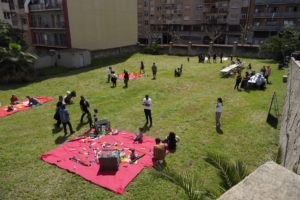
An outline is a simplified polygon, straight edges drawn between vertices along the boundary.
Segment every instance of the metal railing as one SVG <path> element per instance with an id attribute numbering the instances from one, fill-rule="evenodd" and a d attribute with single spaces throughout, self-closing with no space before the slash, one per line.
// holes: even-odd
<path id="1" fill-rule="evenodd" d="M 33 4 L 29 5 L 29 7 L 31 11 L 34 10 L 46 10 L 50 9 L 55 10 L 61 10 L 63 9 L 63 5 L 61 4 L 48 4 L 43 3 L 39 4 Z"/>
<path id="2" fill-rule="evenodd" d="M 253 13 L 253 17 L 256 18 L 271 18 L 286 17 L 300 17 L 300 12 L 277 12 L 273 13 Z"/>
<path id="3" fill-rule="evenodd" d="M 35 28 L 46 28 L 44 29 L 51 28 L 63 28 L 61 29 L 65 28 L 65 23 L 63 22 L 54 23 L 52 22 L 45 22 L 41 23 L 30 23 L 30 27 Z"/>
<path id="4" fill-rule="evenodd" d="M 12 20 L 12 25 L 14 26 L 18 26 L 18 20 Z"/>
<path id="5" fill-rule="evenodd" d="M 265 30 L 269 31 L 272 30 L 276 31 L 274 30 L 278 31 L 291 30 L 300 30 L 300 26 L 295 26 L 292 28 L 284 26 L 259 26 L 254 30 L 261 30 L 261 31 Z"/>
<path id="6" fill-rule="evenodd" d="M 255 4 L 265 4 L 280 3 L 286 3 L 284 4 L 289 3 L 299 3 L 300 1 L 300 0 L 255 0 Z"/>
<path id="7" fill-rule="evenodd" d="M 217 19 L 217 23 L 226 23 L 226 19 Z"/>
<path id="8" fill-rule="evenodd" d="M 228 7 L 218 7 L 218 11 L 221 12 L 228 12 Z"/>
<path id="9" fill-rule="evenodd" d="M 68 41 L 62 40 L 58 40 L 51 39 L 47 40 L 34 40 L 31 42 L 35 45 L 44 46 L 54 46 L 67 48 L 68 47 L 67 42 Z"/>

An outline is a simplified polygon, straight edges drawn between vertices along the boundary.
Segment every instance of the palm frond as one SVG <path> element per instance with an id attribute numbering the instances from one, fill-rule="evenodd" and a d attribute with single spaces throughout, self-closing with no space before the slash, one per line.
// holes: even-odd
<path id="1" fill-rule="evenodd" d="M 297 174 L 298 174 L 298 167 L 297 166 L 293 166 L 292 171 Z"/>
<path id="2" fill-rule="evenodd" d="M 175 170 L 171 169 L 168 167 L 161 164 L 157 164 L 157 165 L 153 167 L 155 169 L 155 173 L 153 175 L 154 178 L 158 178 L 163 179 L 172 183 L 173 183 L 179 187 L 184 190 L 188 197 L 192 200 L 203 200 L 206 198 L 204 194 L 209 194 L 209 192 L 202 188 L 201 189 L 199 181 L 195 176 L 195 175 L 188 172 L 177 173 Z"/>
<path id="3" fill-rule="evenodd" d="M 283 149 L 281 143 L 278 147 L 277 152 L 276 152 L 271 156 L 271 160 L 280 165 L 283 161 Z"/>
<path id="4" fill-rule="evenodd" d="M 240 181 L 241 181 L 250 174 L 250 173 L 247 168 L 242 161 L 237 161 L 235 165 L 236 170 L 238 174 Z"/>

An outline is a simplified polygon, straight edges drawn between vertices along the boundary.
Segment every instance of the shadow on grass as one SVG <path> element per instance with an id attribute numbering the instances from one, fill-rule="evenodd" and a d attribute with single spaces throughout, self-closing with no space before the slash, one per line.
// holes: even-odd
<path id="1" fill-rule="evenodd" d="M 55 144 L 62 144 L 66 141 L 69 136 L 72 136 L 70 135 L 65 135 L 61 136 L 58 136 L 56 140 L 55 139 Z"/>
<path id="2" fill-rule="evenodd" d="M 87 123 L 79 123 L 76 128 L 77 132 L 78 131 L 85 125 L 89 123 Z"/>
<path id="3" fill-rule="evenodd" d="M 124 62 L 130 58 L 130 57 L 135 54 L 124 54 L 122 55 L 114 56 L 103 58 L 96 59 L 92 60 L 92 61 L 91 65 L 79 68 L 71 68 L 55 66 L 37 69 L 39 75 L 35 81 L 26 83 L 18 84 L 13 84 L 1 85 L 0 88 L 1 91 L 18 89 L 19 88 L 25 87 L 31 84 L 42 82 L 48 79 L 50 79 L 56 77 L 66 77 L 76 75 L 82 73 L 88 72 L 99 68 L 102 68 Z"/>
<path id="4" fill-rule="evenodd" d="M 150 131 L 150 127 L 152 126 L 149 126 L 145 123 L 143 127 L 143 132 L 145 133 L 149 131 Z"/>
<path id="5" fill-rule="evenodd" d="M 275 129 L 277 129 L 278 121 L 277 117 L 276 117 L 271 114 L 269 114 L 267 119 L 267 123 L 272 127 Z"/>
<path id="6" fill-rule="evenodd" d="M 64 129 L 62 127 L 56 128 L 56 126 L 53 130 L 52 128 L 52 134 L 56 134 L 62 131 Z M 55 123 L 55 125 L 56 125 L 56 124 Z"/>
<path id="7" fill-rule="evenodd" d="M 225 134 L 224 133 L 220 126 L 216 126 L 216 129 L 217 133 L 221 134 Z"/>

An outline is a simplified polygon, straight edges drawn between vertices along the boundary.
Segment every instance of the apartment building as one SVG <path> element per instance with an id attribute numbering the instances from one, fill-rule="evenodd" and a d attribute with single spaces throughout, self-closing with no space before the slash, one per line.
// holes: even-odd
<path id="1" fill-rule="evenodd" d="M 159 39 L 162 44 L 170 43 L 171 39 L 170 30 L 178 31 L 178 35 L 180 35 L 181 43 L 187 43 L 190 41 L 195 44 L 209 44 L 210 39 L 206 31 L 215 29 L 215 27 L 220 26 L 223 34 L 214 42 L 220 44 L 230 44 L 240 39 L 240 25 L 245 25 L 249 23 L 249 15 L 250 7 L 254 5 L 253 1 L 247 0 L 138 0 L 138 37 L 140 43 L 149 43 L 148 39 L 147 30 L 159 30 L 161 33 Z"/>
<path id="2" fill-rule="evenodd" d="M 26 0 L 25 5 L 25 9 L 28 13 L 29 27 L 30 27 L 33 44 L 38 54 L 43 54 L 53 50 L 72 49 L 76 48 L 83 49 L 87 49 L 93 51 L 131 45 L 135 45 L 137 41 L 137 0 L 128 0 L 124 1 L 114 0 Z"/>
<path id="3" fill-rule="evenodd" d="M 282 31 L 290 29 L 300 31 L 300 0 L 254 0 L 254 6 L 251 8 L 250 13 L 251 17 L 249 21 L 250 24 L 257 26 L 254 33 L 253 39 L 256 43 L 264 40 L 270 36 L 278 34 L 278 31 Z"/>
<path id="4" fill-rule="evenodd" d="M 0 10 L 1 14 L 0 15 L 0 19 L 4 19 L 7 22 L 14 28 L 24 30 L 24 38 L 27 43 L 27 44 L 31 45 L 31 40 L 28 22 L 27 17 L 27 15 L 24 10 L 24 1 L 22 0 L 1 0 L 0 5 Z"/>

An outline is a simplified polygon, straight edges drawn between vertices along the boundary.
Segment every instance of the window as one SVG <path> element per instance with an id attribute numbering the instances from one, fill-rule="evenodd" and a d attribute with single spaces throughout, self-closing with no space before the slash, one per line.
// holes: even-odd
<path id="1" fill-rule="evenodd" d="M 294 20 L 284 20 L 284 24 L 285 26 L 288 25 L 294 25 Z"/>
<path id="2" fill-rule="evenodd" d="M 268 19 L 266 23 L 266 26 L 276 26 L 276 20 Z"/>
<path id="3" fill-rule="evenodd" d="M 142 17 L 142 13 L 138 13 L 138 17 Z"/>
<path id="4" fill-rule="evenodd" d="M 1 2 L 6 3 L 8 3 L 8 0 L 1 0 Z"/>
<path id="5" fill-rule="evenodd" d="M 242 3 L 242 7 L 249 7 L 249 0 L 243 0 Z"/>
<path id="6" fill-rule="evenodd" d="M 247 13 L 242 13 L 241 18 L 242 19 L 247 19 Z"/>
<path id="7" fill-rule="evenodd" d="M 253 25 L 254 26 L 259 26 L 260 24 L 260 20 L 254 20 Z"/>
<path id="8" fill-rule="evenodd" d="M 195 18 L 197 20 L 201 20 L 201 17 L 198 15 L 196 15 Z"/>
<path id="9" fill-rule="evenodd" d="M 150 20 L 154 20 L 155 19 L 153 14 L 152 16 L 151 14 L 150 19 Z"/>
<path id="10" fill-rule="evenodd" d="M 289 12 L 297 12 L 297 6 L 290 6 L 286 8 L 286 11 Z"/>
<path id="11" fill-rule="evenodd" d="M 232 8 L 239 8 L 239 3 L 232 3 Z"/>
<path id="12" fill-rule="evenodd" d="M 184 20 L 190 20 L 190 16 L 184 16 Z"/>
<path id="13" fill-rule="evenodd" d="M 237 20 L 238 19 L 238 15 L 237 14 L 235 15 L 231 15 L 230 18 L 232 20 Z"/>
<path id="14" fill-rule="evenodd" d="M 145 20 L 144 23 L 144 25 L 148 25 L 148 20 Z"/>
<path id="15" fill-rule="evenodd" d="M 190 6 L 185 6 L 185 10 L 190 10 Z"/>
<path id="16" fill-rule="evenodd" d="M 179 30 L 184 30 L 184 26 L 182 25 L 181 24 L 181 29 Z"/>
<path id="17" fill-rule="evenodd" d="M 159 11 L 161 10 L 161 7 L 156 7 L 156 10 Z"/>
<path id="18" fill-rule="evenodd" d="M 198 10 L 202 9 L 203 6 L 201 5 L 196 5 L 196 9 Z"/>
<path id="19" fill-rule="evenodd" d="M 142 22 L 141 24 L 139 21 L 138 26 L 142 26 Z"/>
<path id="20" fill-rule="evenodd" d="M 144 7 L 148 7 L 148 1 L 145 1 L 144 3 Z"/>
<path id="21" fill-rule="evenodd" d="M 24 1 L 22 0 L 18 0 L 18 5 L 19 9 L 23 9 L 24 7 Z"/>
<path id="22" fill-rule="evenodd" d="M 270 7 L 268 10 L 269 13 L 274 13 L 278 11 L 278 7 Z"/>
<path id="23" fill-rule="evenodd" d="M 10 19 L 10 13 L 8 13 L 4 12 L 4 19 Z"/>
<path id="24" fill-rule="evenodd" d="M 148 16 L 148 11 L 144 11 L 144 16 Z"/>
<path id="25" fill-rule="evenodd" d="M 156 20 L 161 20 L 161 17 L 160 16 L 156 16 Z"/>
<path id="26" fill-rule="evenodd" d="M 27 24 L 27 19 L 25 18 L 21 18 L 22 24 L 25 25 Z"/>

